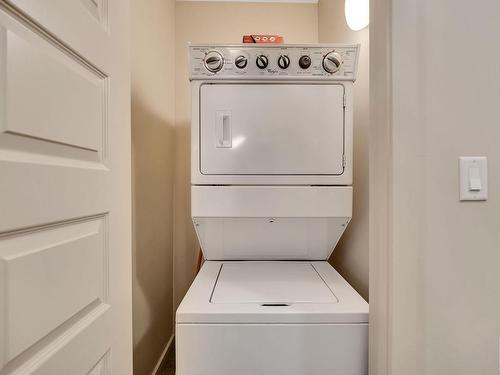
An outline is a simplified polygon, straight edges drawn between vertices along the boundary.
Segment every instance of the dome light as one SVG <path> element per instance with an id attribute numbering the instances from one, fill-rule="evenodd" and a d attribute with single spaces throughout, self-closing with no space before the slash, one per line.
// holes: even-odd
<path id="1" fill-rule="evenodd" d="M 369 25 L 369 0 L 345 0 L 345 15 L 346 21 L 348 25 L 352 30 L 357 31 L 362 29 Z"/>

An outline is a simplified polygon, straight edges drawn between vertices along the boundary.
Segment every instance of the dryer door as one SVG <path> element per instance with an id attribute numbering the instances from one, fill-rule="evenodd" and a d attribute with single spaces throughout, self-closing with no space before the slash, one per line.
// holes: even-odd
<path id="1" fill-rule="evenodd" d="M 343 164 L 344 146 L 344 87 L 340 84 L 303 84 L 277 83 L 239 84 L 222 83 L 220 84 L 203 84 L 200 89 L 200 168 L 202 174 L 211 175 L 341 175 L 344 170 Z"/>

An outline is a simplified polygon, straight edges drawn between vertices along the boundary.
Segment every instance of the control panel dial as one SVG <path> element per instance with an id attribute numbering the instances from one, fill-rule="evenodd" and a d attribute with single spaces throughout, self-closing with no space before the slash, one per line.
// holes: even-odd
<path id="1" fill-rule="evenodd" d="M 303 69 L 308 69 L 311 65 L 312 61 L 310 56 L 306 55 L 302 55 L 299 60 L 299 66 Z"/>
<path id="2" fill-rule="evenodd" d="M 278 66 L 282 69 L 287 69 L 290 65 L 290 58 L 286 55 L 281 55 L 278 59 Z"/>
<path id="3" fill-rule="evenodd" d="M 336 52 L 330 52 L 323 58 L 323 62 L 322 64 L 325 71 L 332 74 L 338 71 L 340 68 L 342 64 L 342 58 L 340 54 Z"/>
<path id="4" fill-rule="evenodd" d="M 237 57 L 236 56 L 235 63 L 236 67 L 240 69 L 244 69 L 247 65 L 248 64 L 248 60 L 246 56 L 241 55 Z"/>
<path id="5" fill-rule="evenodd" d="M 215 51 L 209 51 L 205 56 L 204 61 L 204 65 L 207 70 L 213 73 L 215 73 L 221 70 L 224 64 L 224 58 L 219 52 Z"/>
<path id="6" fill-rule="evenodd" d="M 265 69 L 268 66 L 269 62 L 268 57 L 264 55 L 258 55 L 256 59 L 256 63 L 257 67 L 261 69 Z"/>

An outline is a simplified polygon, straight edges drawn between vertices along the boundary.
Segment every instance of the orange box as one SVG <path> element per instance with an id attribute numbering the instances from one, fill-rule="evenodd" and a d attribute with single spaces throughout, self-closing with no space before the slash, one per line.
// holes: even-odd
<path id="1" fill-rule="evenodd" d="M 280 44 L 284 43 L 284 39 L 283 36 L 277 35 L 244 35 L 243 38 L 243 43 L 263 43 Z"/>

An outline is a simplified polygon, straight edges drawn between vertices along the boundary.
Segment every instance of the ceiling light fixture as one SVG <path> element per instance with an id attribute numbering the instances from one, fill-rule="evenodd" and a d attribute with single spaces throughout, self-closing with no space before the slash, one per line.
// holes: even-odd
<path id="1" fill-rule="evenodd" d="M 345 0 L 345 15 L 346 21 L 348 25 L 352 30 L 357 31 L 362 29 L 369 25 L 369 0 Z"/>

